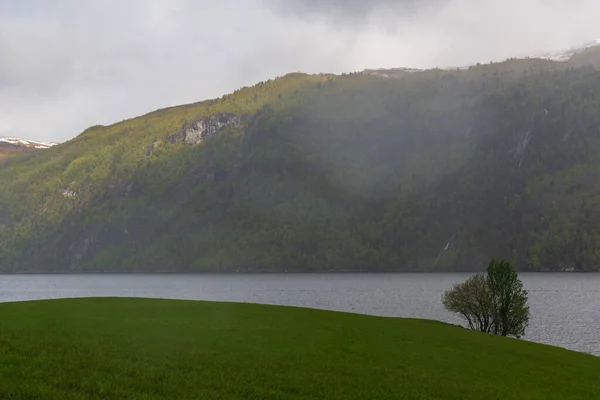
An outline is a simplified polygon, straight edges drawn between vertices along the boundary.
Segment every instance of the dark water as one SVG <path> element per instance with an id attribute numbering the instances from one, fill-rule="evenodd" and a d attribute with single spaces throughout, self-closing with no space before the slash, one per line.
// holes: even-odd
<path id="1" fill-rule="evenodd" d="M 254 275 L 13 275 L 0 277 L 0 301 L 10 301 L 73 297 L 106 296 L 170 298 L 246 302 L 300 306 L 378 315 L 424 318 L 456 323 L 462 322 L 442 308 L 440 297 L 444 291 L 469 276 L 461 274 L 276 274 Z M 523 281 L 529 293 L 532 320 L 525 339 L 563 347 L 600 356 L 600 274 L 521 274 Z"/>

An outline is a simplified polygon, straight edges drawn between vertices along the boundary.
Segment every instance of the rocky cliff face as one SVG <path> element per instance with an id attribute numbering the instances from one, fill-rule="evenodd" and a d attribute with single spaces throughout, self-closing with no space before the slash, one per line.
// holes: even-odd
<path id="1" fill-rule="evenodd" d="M 227 127 L 239 127 L 247 119 L 243 117 L 240 118 L 233 114 L 227 114 L 223 113 L 200 119 L 195 122 L 189 127 L 170 137 L 170 141 L 173 143 L 184 142 L 190 145 L 196 145 L 206 138 L 217 134 Z"/>

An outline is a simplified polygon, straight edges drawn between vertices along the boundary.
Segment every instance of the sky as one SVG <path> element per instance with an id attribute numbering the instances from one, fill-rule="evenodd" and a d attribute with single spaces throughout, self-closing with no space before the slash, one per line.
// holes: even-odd
<path id="1" fill-rule="evenodd" d="M 600 38 L 600 4 L 593 0 L 212 0 L 0 0 L 0 136 L 16 136 L 36 140 L 61 142 L 72 138 L 91 125 L 113 123 L 161 108 L 218 97 L 239 88 L 291 72 L 349 72 L 372 68 L 410 67 L 421 68 L 461 66 L 559 50 Z"/>

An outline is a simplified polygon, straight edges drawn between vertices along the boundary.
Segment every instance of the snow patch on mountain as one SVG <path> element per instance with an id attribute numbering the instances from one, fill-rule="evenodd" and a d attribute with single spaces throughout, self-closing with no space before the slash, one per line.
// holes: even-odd
<path id="1" fill-rule="evenodd" d="M 539 58 L 562 62 L 567 61 L 573 56 L 579 53 L 583 52 L 592 47 L 600 46 L 600 39 L 596 39 L 585 43 L 582 45 L 570 48 L 565 50 L 554 52 L 550 52 L 542 54 L 536 55 L 535 58 Z"/>
<path id="2" fill-rule="evenodd" d="M 5 143 L 16 146 L 21 147 L 30 148 L 43 149 L 47 149 L 56 145 L 58 143 L 48 142 L 43 142 L 31 140 L 27 140 L 19 138 L 9 137 L 0 137 L 0 144 Z"/>
<path id="3" fill-rule="evenodd" d="M 517 57 L 522 59 L 531 58 L 546 59 L 559 62 L 564 62 L 568 61 L 574 56 L 595 47 L 600 47 L 600 39 L 596 39 L 587 42 L 581 45 L 558 51 L 524 55 Z M 366 69 L 361 72 L 361 74 L 375 76 L 383 78 L 400 78 L 413 73 L 423 71 L 422 69 L 410 68 L 382 68 L 380 69 Z M 439 70 L 445 71 L 468 70 L 476 65 L 463 65 L 461 66 L 452 66 L 444 68 L 439 68 Z"/>

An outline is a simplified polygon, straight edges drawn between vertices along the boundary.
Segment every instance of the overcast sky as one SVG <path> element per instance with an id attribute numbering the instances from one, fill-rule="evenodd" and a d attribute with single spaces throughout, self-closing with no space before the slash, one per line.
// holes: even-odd
<path id="1" fill-rule="evenodd" d="M 222 0 L 0 0 L 0 136 L 17 136 L 40 140 L 63 141 L 72 138 L 91 125 L 108 124 L 164 107 L 218 97 L 235 89 L 290 72 L 340 72 L 382 67 L 410 67 L 459 66 L 564 48 L 600 38 L 600 4 L 595 0 Z"/>

